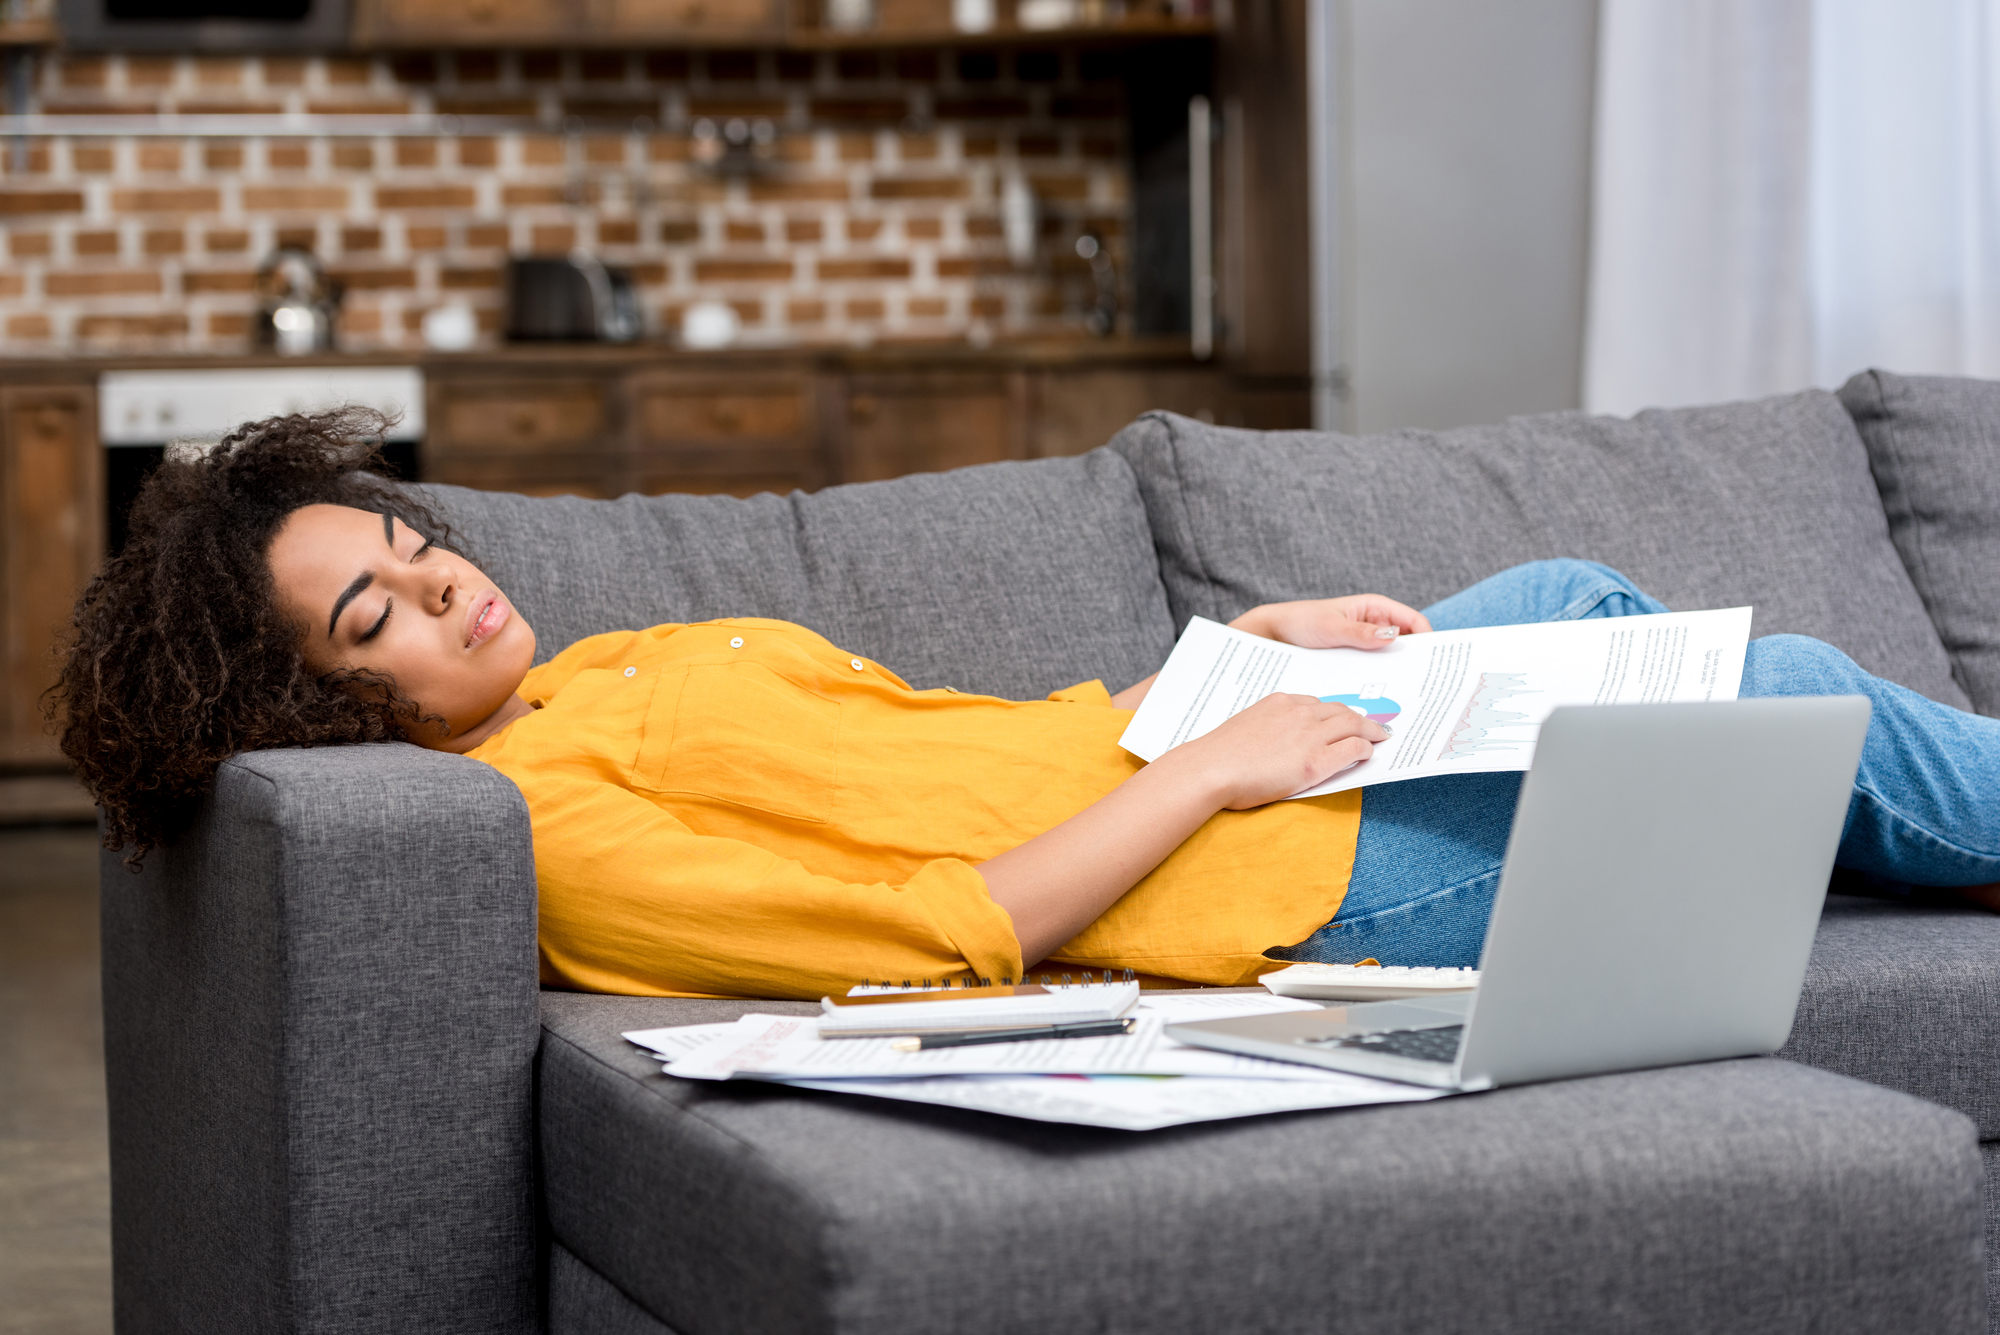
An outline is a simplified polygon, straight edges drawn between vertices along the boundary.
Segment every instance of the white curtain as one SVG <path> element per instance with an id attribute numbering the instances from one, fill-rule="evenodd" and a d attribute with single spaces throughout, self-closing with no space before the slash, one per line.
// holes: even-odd
<path id="1" fill-rule="evenodd" d="M 1590 411 L 1628 413 L 1643 407 L 1713 402 L 1838 384 L 1870 365 L 1905 372 L 2000 377 L 2000 0 L 1602 0 L 1584 402 Z"/>

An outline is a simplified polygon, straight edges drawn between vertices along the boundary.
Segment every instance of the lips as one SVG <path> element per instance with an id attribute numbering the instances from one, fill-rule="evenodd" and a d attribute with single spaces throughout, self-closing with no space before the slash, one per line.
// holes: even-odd
<path id="1" fill-rule="evenodd" d="M 470 649 L 489 639 L 503 627 L 511 616 L 511 610 L 496 592 L 490 591 L 474 599 L 469 611 L 469 623 L 465 646 Z"/>

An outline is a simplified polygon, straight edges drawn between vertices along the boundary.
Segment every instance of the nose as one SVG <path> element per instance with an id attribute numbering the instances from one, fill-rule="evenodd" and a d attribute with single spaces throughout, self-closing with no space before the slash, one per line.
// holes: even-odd
<path id="1" fill-rule="evenodd" d="M 421 594 L 426 610 L 435 615 L 442 615 L 451 611 L 462 590 L 462 576 L 454 561 L 446 556 L 420 565 Z"/>

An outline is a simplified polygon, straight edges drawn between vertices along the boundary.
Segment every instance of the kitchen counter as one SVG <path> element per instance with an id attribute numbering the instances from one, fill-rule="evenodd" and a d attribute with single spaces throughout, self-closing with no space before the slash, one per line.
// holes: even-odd
<path id="1" fill-rule="evenodd" d="M 459 352 L 440 352 L 424 349 L 284 356 L 247 351 L 240 354 L 75 354 L 46 358 L 0 358 L 0 381 L 87 381 L 103 371 L 201 369 L 291 369 L 321 366 L 410 366 L 443 374 L 488 368 L 609 371 L 648 367 L 693 371 L 733 371 L 802 366 L 844 370 L 890 370 L 908 367 L 951 367 L 967 369 L 1049 368 L 1174 365 L 1206 369 L 1208 364 L 1192 358 L 1186 338 L 1077 339 L 996 342 L 983 348 L 964 343 L 885 343 L 872 346 L 740 347 L 711 351 L 689 351 L 667 340 L 648 339 L 629 344 L 581 343 L 513 343 Z"/>

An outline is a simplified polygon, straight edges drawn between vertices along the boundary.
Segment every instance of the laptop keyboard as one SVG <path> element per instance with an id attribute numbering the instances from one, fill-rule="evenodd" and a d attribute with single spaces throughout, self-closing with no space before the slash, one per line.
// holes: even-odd
<path id="1" fill-rule="evenodd" d="M 1359 1035 L 1302 1039 L 1302 1043 L 1331 1047 L 1335 1046 L 1374 1053 L 1447 1064 L 1455 1061 L 1463 1035 L 1463 1025 L 1446 1026 L 1373 1032 Z"/>

